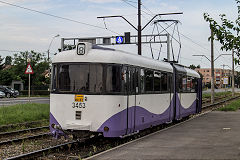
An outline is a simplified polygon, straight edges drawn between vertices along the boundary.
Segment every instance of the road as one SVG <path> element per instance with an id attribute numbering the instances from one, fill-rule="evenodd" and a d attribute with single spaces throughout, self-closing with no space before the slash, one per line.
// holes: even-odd
<path id="1" fill-rule="evenodd" d="M 50 98 L 48 97 L 31 97 L 30 99 L 25 97 L 24 98 L 20 97 L 22 98 L 1 98 L 0 101 L 0 106 L 5 106 L 17 104 L 23 104 L 27 103 L 31 102 L 29 103 L 34 103 L 49 104 L 50 102 Z"/>

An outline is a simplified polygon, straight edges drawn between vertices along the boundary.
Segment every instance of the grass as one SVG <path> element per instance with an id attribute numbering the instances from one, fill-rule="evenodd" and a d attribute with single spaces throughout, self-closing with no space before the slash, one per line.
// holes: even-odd
<path id="1" fill-rule="evenodd" d="M 240 109 L 240 99 L 239 99 L 235 101 L 234 101 L 229 104 L 228 104 L 225 106 L 218 109 L 220 111 L 235 111 L 239 109 Z"/>
<path id="2" fill-rule="evenodd" d="M 42 120 L 50 118 L 49 117 L 49 104 L 38 104 L 31 103 L 27 104 L 20 104 L 9 106 L 4 107 L 0 107 L 0 126 L 3 125 L 20 123 L 27 122 Z"/>
<path id="3" fill-rule="evenodd" d="M 225 95 L 230 95 L 233 93 L 230 91 L 226 92 L 221 92 L 215 93 L 215 96 L 213 97 L 217 97 Z M 203 93 L 202 98 L 210 98 L 211 97 L 211 93 Z"/>

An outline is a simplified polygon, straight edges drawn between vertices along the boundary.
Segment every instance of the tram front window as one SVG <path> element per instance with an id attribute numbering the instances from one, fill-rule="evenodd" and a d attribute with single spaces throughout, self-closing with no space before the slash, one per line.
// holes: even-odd
<path id="1" fill-rule="evenodd" d="M 54 64 L 53 67 L 54 71 L 52 77 L 52 88 L 52 92 L 57 93 L 57 92 L 80 93 L 94 93 L 101 94 L 106 93 L 121 92 L 121 67 L 119 66 L 113 66 L 105 64 Z"/>
<path id="2" fill-rule="evenodd" d="M 58 66 L 58 71 L 57 76 L 58 76 L 57 80 L 53 80 L 53 87 L 56 86 L 56 91 L 63 92 L 88 92 L 99 93 L 102 91 L 103 87 L 103 79 L 102 81 L 103 68 L 101 64 L 61 64 L 59 65 Z M 58 84 L 59 85 L 54 85 L 54 83 Z"/>

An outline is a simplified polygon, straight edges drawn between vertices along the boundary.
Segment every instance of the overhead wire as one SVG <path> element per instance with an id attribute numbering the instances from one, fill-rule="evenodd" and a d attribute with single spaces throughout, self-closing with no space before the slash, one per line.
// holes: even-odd
<path id="1" fill-rule="evenodd" d="M 205 50 L 209 51 L 210 50 L 204 47 L 200 44 L 196 42 L 187 36 L 183 34 L 180 32 L 178 33 L 181 35 L 186 39 L 196 45 Z M 153 15 L 156 15 L 142 3 L 141 5 L 142 5 L 144 9 L 150 12 L 151 14 L 148 13 L 144 11 L 141 11 L 149 16 L 153 17 Z M 122 1 L 137 9 L 137 7 L 135 7 L 135 6 L 131 4 L 126 2 L 127 1 L 131 2 L 128 0 L 120 0 Z M 170 25 L 166 23 L 164 23 L 168 26 L 167 27 L 166 29 L 170 28 L 174 23 L 170 24 Z M 142 14 L 143 18 L 148 19 L 143 15 Z M 207 53 L 200 51 L 205 54 Z M 180 54 L 179 56 L 178 54 L 178 60 L 179 58 Z M 188 47 L 192 48 L 189 46 L 188 46 Z M 155 48 L 154 50 L 156 50 Z"/>
<path id="2" fill-rule="evenodd" d="M 183 34 L 180 32 L 178 33 L 181 35 L 186 39 L 187 39 L 196 45 L 197 45 L 202 48 L 209 51 L 210 50 L 206 48 L 201 45 L 193 40 L 187 36 Z M 143 4 L 142 5 L 143 7 L 150 12 L 152 13 L 147 15 L 151 16 L 155 14 Z M 169 26 L 169 24 L 165 23 L 165 24 Z"/>
<path id="3" fill-rule="evenodd" d="M 3 1 L 0 0 L 0 4 L 1 3 L 11 6 L 26 10 L 37 13 L 52 17 L 60 19 L 65 20 L 72 22 L 74 22 L 80 24 L 89 26 L 101 29 L 107 30 L 118 35 L 120 35 L 120 34 L 112 30 L 99 26 L 82 22 L 72 19 L 59 16 L 44 12 L 29 8 L 18 5 L 11 3 Z"/>

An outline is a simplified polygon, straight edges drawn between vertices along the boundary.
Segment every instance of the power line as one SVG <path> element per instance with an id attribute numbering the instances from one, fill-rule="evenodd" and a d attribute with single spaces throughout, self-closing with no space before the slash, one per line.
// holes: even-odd
<path id="1" fill-rule="evenodd" d="M 131 4 L 132 3 L 138 3 L 136 2 L 135 2 L 127 0 L 120 0 L 131 6 L 135 8 L 135 9 L 139 9 L 137 7 Z M 142 11 L 142 12 L 149 15 L 149 13 L 148 13 L 143 10 Z M 131 3 L 130 4 L 130 2 L 131 2 Z M 143 4 L 142 3 L 142 5 L 143 5 Z M 151 14 L 151 16 L 152 16 L 152 15 Z"/>
<path id="2" fill-rule="evenodd" d="M 90 24 L 83 22 L 82 22 L 68 18 L 63 17 L 47 13 L 33 9 L 28 8 L 14 4 L 6 2 L 0 0 L 0 3 L 6 4 L 11 6 L 19 8 L 33 12 L 41 14 L 52 17 L 60 19 L 69 21 L 77 23 L 84 25 L 85 25 L 101 29 L 107 30 L 113 33 L 120 35 L 120 34 L 116 32 L 106 28 L 95 25 Z"/>
<path id="3" fill-rule="evenodd" d="M 206 48 L 201 45 L 193 40 L 187 36 L 179 32 L 185 39 L 187 39 L 196 45 L 197 45 L 202 48 L 209 51 L 210 50 Z M 151 13 L 151 14 L 147 13 L 149 16 L 153 16 L 151 15 L 154 14 L 154 13 L 143 4 L 142 5 L 145 9 Z M 164 23 L 168 26 L 170 26 L 166 23 Z"/>

